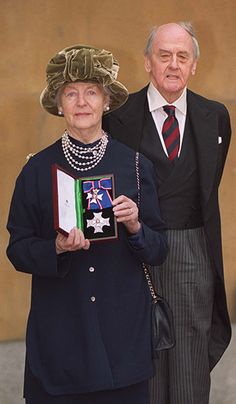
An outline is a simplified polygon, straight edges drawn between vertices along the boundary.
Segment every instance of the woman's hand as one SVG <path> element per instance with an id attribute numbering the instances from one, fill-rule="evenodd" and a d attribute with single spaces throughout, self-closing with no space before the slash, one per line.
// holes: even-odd
<path id="1" fill-rule="evenodd" d="M 58 234 L 55 241 L 56 251 L 57 255 L 68 251 L 74 251 L 84 249 L 84 250 L 88 250 L 90 246 L 90 242 L 87 238 L 86 240 L 82 231 L 76 227 L 74 227 L 70 232 L 67 238 L 66 236 L 65 236 L 59 233 Z"/>
<path id="2" fill-rule="evenodd" d="M 135 202 L 123 195 L 120 196 L 113 200 L 113 211 L 118 223 L 123 223 L 130 234 L 136 234 L 139 230 L 141 226 L 141 225 L 138 219 L 138 208 Z"/>

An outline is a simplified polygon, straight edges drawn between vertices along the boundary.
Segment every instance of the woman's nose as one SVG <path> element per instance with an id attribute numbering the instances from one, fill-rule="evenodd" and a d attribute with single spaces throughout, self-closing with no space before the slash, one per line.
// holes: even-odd
<path id="1" fill-rule="evenodd" d="M 84 94 L 78 94 L 77 99 L 77 104 L 78 106 L 82 106 L 86 105 L 86 96 L 85 98 Z"/>

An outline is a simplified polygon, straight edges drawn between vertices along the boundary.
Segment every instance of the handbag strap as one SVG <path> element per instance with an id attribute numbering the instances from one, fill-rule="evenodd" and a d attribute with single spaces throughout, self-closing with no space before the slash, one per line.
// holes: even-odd
<path id="1" fill-rule="evenodd" d="M 139 152 L 136 151 L 135 160 L 135 167 L 136 175 L 137 187 L 138 191 L 137 204 L 138 208 L 140 208 L 141 198 L 140 177 L 139 164 Z M 154 303 L 156 303 L 158 299 L 157 295 L 154 288 L 149 271 L 145 264 L 143 262 L 142 265 L 146 279 L 147 279 L 148 286 Z"/>

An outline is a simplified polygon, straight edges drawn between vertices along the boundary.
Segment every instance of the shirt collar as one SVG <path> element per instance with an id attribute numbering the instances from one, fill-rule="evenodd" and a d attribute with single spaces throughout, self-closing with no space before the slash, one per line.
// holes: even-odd
<path id="1" fill-rule="evenodd" d="M 162 108 L 163 106 L 168 104 L 168 103 L 160 93 L 154 86 L 151 81 L 150 82 L 147 93 L 148 102 L 149 106 L 149 111 L 152 112 L 155 110 Z M 186 115 L 187 111 L 187 101 L 186 94 L 187 96 L 187 91 L 186 86 L 181 95 L 175 102 L 171 103 L 171 105 L 174 105 L 179 111 L 185 115 Z"/>

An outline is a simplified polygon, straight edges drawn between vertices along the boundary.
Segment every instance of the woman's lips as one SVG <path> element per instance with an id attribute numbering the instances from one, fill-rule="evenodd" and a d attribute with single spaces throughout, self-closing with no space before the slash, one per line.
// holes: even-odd
<path id="1" fill-rule="evenodd" d="M 75 114 L 75 116 L 80 117 L 86 117 L 90 115 L 90 113 L 83 112 L 79 112 Z"/>

